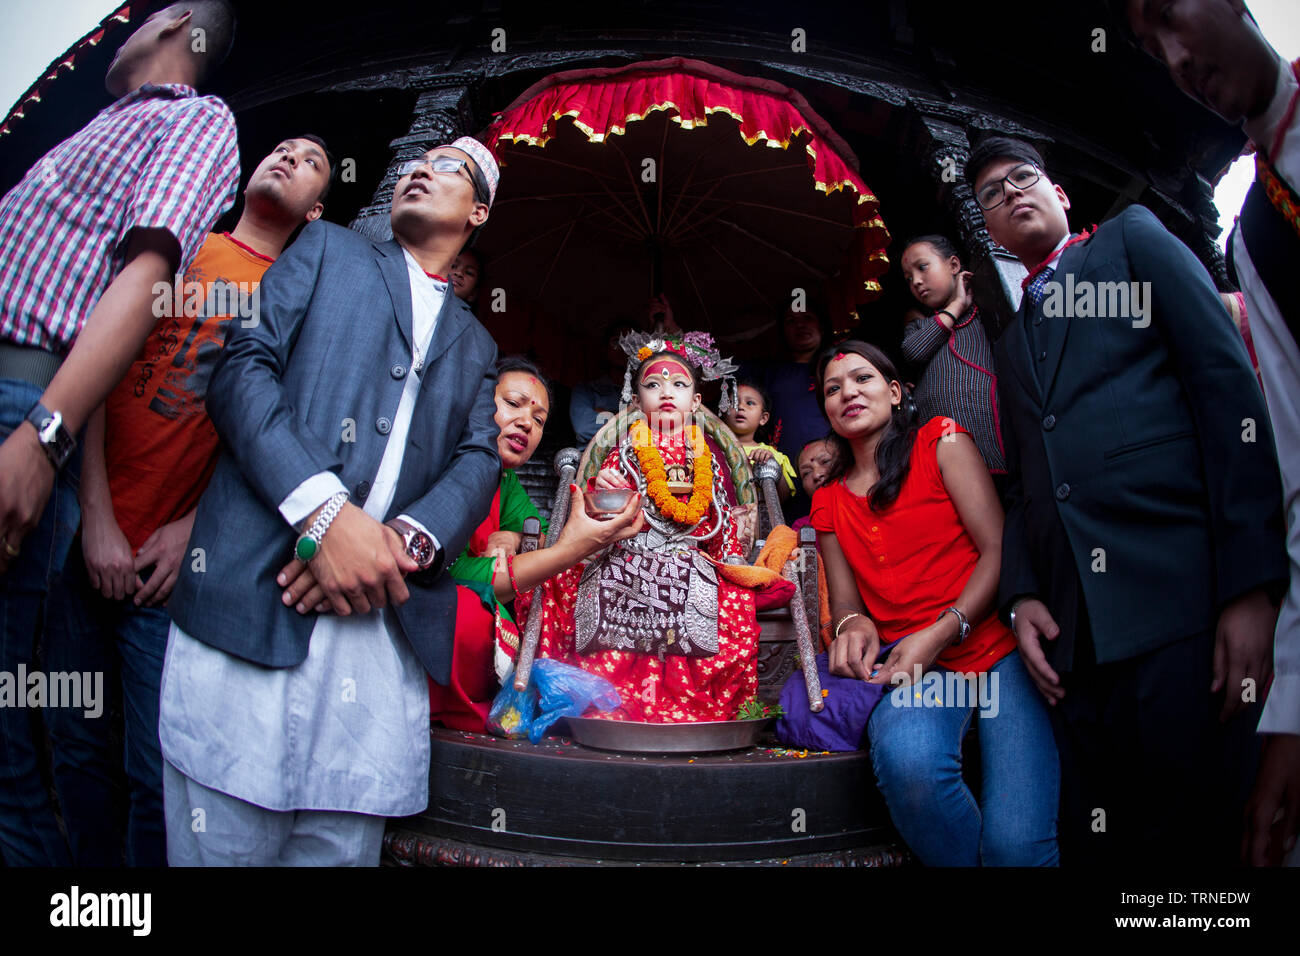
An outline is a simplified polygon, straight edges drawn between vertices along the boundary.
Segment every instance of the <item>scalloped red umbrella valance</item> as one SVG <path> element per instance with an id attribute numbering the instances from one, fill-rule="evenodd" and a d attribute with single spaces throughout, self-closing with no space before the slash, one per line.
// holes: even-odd
<path id="1" fill-rule="evenodd" d="M 486 142 L 503 166 L 501 189 L 482 240 L 495 282 L 506 278 L 558 314 L 581 309 L 615 310 L 619 299 L 666 291 L 682 323 L 724 334 L 741 332 L 737 317 L 759 310 L 778 315 L 789 306 L 794 288 L 825 295 L 835 330 L 846 331 L 856 320 L 855 307 L 879 296 L 889 234 L 879 215 L 877 199 L 858 173 L 854 153 L 797 92 L 765 79 L 741 76 L 700 61 L 676 58 L 614 68 L 557 73 L 534 85 L 494 119 Z"/>

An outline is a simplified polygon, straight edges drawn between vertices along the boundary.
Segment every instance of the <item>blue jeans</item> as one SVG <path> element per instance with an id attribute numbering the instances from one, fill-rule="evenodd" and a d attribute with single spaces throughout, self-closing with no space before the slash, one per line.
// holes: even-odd
<path id="1" fill-rule="evenodd" d="M 51 495 L 36 527 L 20 542 L 20 552 L 0 579 L 0 672 L 16 683 L 20 666 L 29 673 L 37 670 L 36 649 L 51 580 L 61 569 L 80 520 L 77 487 L 80 457 L 79 450 L 56 478 Z M 15 706 L 0 706 L 0 855 L 6 865 L 70 865 L 71 858 L 40 775 L 36 743 L 40 716 L 38 710 Z M 43 390 L 20 380 L 0 379 L 0 442 L 21 424 Z M 26 700 L 26 687 L 16 689 Z"/>
<path id="2" fill-rule="evenodd" d="M 90 586 L 78 538 L 61 574 L 51 584 L 44 644 L 45 667 L 50 671 L 120 673 L 124 719 L 125 759 L 130 809 L 127 825 L 125 862 L 130 866 L 166 866 L 162 763 L 158 729 L 160 684 L 170 619 L 164 607 L 136 607 L 132 596 L 119 600 L 105 598 Z M 50 708 L 45 714 L 51 742 L 53 775 L 76 866 L 120 866 L 123 861 L 121 829 L 109 808 L 113 805 L 115 768 L 107 709 L 97 716 L 87 716 L 84 708 Z"/>
<path id="3" fill-rule="evenodd" d="M 1046 705 L 1015 650 L 989 670 L 977 695 L 957 684 L 953 673 L 935 665 L 923 677 L 921 685 L 897 688 L 881 699 L 868 722 L 870 753 L 877 780 L 897 830 L 926 866 L 1052 866 L 1058 864 L 1057 821 L 1060 780 L 1058 756 Z M 962 741 L 976 714 L 982 776 L 981 799 L 977 802 L 962 776 Z"/>

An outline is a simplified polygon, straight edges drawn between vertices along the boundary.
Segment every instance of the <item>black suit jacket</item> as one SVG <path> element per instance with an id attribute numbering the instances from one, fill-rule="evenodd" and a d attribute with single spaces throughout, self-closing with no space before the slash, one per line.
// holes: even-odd
<path id="1" fill-rule="evenodd" d="M 1271 428 L 1244 346 L 1202 265 L 1146 208 L 1134 205 L 1100 227 L 1091 239 L 1065 249 L 1052 280 L 1078 292 L 1104 282 L 1150 282 L 1149 325 L 1136 327 L 1133 315 L 1047 317 L 1025 297 L 1017 316 L 995 345 L 1001 420 L 1010 473 L 998 604 L 1004 619 L 1018 595 L 1041 596 L 1062 628 L 1055 663 L 1068 667 L 1078 624 L 1085 611 L 1098 664 L 1122 660 L 1210 628 L 1224 604 L 1259 586 L 1276 585 L 1287 577 L 1281 488 Z M 1042 333 L 1035 355 L 1031 330 Z M 1111 301 L 1111 289 L 1100 287 L 1101 298 Z"/>

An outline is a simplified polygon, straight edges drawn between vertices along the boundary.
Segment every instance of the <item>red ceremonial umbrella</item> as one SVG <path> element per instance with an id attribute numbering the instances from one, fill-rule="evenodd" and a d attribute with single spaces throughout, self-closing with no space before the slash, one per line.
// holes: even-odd
<path id="1" fill-rule="evenodd" d="M 493 120 L 486 143 L 502 165 L 500 189 L 479 243 L 489 262 L 480 312 L 489 326 L 508 327 L 513 316 L 535 315 L 537 305 L 554 319 L 551 336 L 595 335 L 610 319 L 643 315 L 650 296 L 664 291 L 682 328 L 707 330 L 724 341 L 742 332 L 759 311 L 776 320 L 798 299 L 826 298 L 835 330 L 846 331 L 856 320 L 853 309 L 880 294 L 878 278 L 889 265 L 883 249 L 889 238 L 874 196 L 859 176 L 853 153 L 796 91 L 766 80 L 741 76 L 699 61 L 677 58 L 616 68 L 555 73 L 532 87 Z"/>

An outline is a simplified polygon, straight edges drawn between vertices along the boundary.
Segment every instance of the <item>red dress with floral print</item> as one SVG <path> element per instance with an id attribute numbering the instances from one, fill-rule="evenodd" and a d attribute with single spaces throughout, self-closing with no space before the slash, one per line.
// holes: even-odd
<path id="1" fill-rule="evenodd" d="M 662 723 L 735 720 L 739 706 L 757 693 L 757 649 L 759 636 L 753 591 L 719 579 L 718 653 L 703 658 L 669 654 L 662 661 L 653 655 L 627 650 L 607 650 L 578 655 L 574 649 L 574 612 L 578 586 L 586 565 L 582 562 L 546 582 L 542 607 L 543 619 L 537 654 L 559 660 L 606 678 L 618 689 L 623 705 L 607 714 L 593 709 L 586 716 Z M 712 557 L 720 561 L 731 555 L 744 557 L 732 523 L 702 547 Z M 685 463 L 685 445 L 655 436 L 666 466 Z M 705 536 L 718 520 L 713 509 L 692 536 Z M 616 449 L 603 460 L 602 468 L 619 468 L 620 460 Z M 713 457 L 715 468 L 726 468 L 726 464 L 716 452 Z"/>

